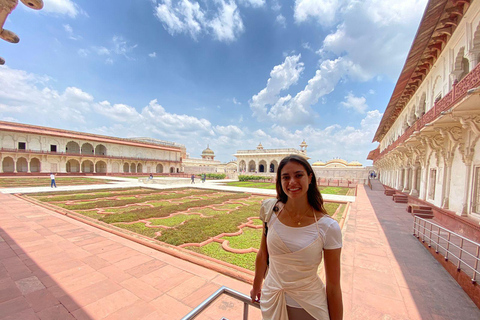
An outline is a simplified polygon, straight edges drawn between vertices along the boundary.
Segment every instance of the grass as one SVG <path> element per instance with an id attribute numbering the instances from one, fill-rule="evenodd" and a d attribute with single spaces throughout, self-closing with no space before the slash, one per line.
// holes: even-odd
<path id="1" fill-rule="evenodd" d="M 88 202 L 84 202 L 76 204 L 66 205 L 58 205 L 64 208 L 72 210 L 83 210 L 97 208 L 113 207 L 118 206 L 123 206 L 128 204 L 139 203 L 150 201 L 170 199 L 183 198 L 197 193 L 199 192 L 179 193 L 175 193 L 171 193 L 161 194 L 153 194 L 145 196 L 141 198 L 131 197 L 121 200 L 101 200 Z M 206 190 L 202 190 L 204 194 L 215 193 L 215 191 Z"/>
<path id="2" fill-rule="evenodd" d="M 0 178 L 0 188 L 21 187 L 25 187 L 50 186 L 51 182 L 49 175 L 44 177 L 26 177 L 4 178 Z M 108 180 L 80 177 L 56 177 L 56 186 L 88 185 L 97 184 L 104 184 L 109 183 L 114 181 Z"/>
<path id="3" fill-rule="evenodd" d="M 202 247 L 187 247 L 187 249 L 191 250 L 198 253 L 235 265 L 239 266 L 246 269 L 254 271 L 255 267 L 255 263 L 256 253 L 237 254 L 229 252 L 223 250 L 219 243 L 211 243 L 207 245 Z"/>
<path id="4" fill-rule="evenodd" d="M 242 229 L 243 233 L 237 236 L 226 236 L 221 238 L 229 241 L 229 247 L 237 249 L 243 249 L 254 248 L 259 249 L 261 239 L 263 230 L 261 229 L 255 229 L 246 227 Z"/>
<path id="5" fill-rule="evenodd" d="M 197 219 L 201 219 L 201 217 L 197 215 L 185 215 L 181 214 L 183 215 L 176 215 L 168 218 L 160 219 L 153 219 L 149 220 L 152 224 L 153 225 L 161 225 L 171 227 L 177 226 L 181 224 L 183 222 L 188 220 Z"/>
<path id="6" fill-rule="evenodd" d="M 107 223 L 126 222 L 133 222 L 138 220 L 145 219 L 164 217 L 176 212 L 186 211 L 188 209 L 196 207 L 201 207 L 213 204 L 219 204 L 229 200 L 232 198 L 239 198 L 246 197 L 246 194 L 240 194 L 236 193 L 238 194 L 226 195 L 221 197 L 205 200 L 201 200 L 191 201 L 187 203 L 179 204 L 170 204 L 166 203 L 164 206 L 155 208 L 146 207 L 137 209 L 121 214 L 114 214 L 106 216 L 99 220 Z"/>
<path id="7" fill-rule="evenodd" d="M 169 229 L 164 231 L 161 236 L 157 237 L 157 240 L 177 246 L 187 243 L 200 243 L 210 238 L 223 233 L 232 233 L 238 231 L 238 226 L 241 224 L 246 222 L 248 217 L 257 216 L 260 208 L 260 204 L 255 206 L 243 207 L 233 211 L 228 214 L 224 213 L 217 214 L 208 219 L 197 219 L 188 221 L 174 229 Z"/>
<path id="8" fill-rule="evenodd" d="M 145 223 L 141 222 L 137 222 L 139 223 L 129 224 L 115 224 L 115 226 L 146 236 L 152 238 L 154 237 L 156 232 L 161 230 L 162 229 L 154 228 L 150 228 L 145 226 Z"/>
<path id="9" fill-rule="evenodd" d="M 271 189 L 275 189 L 276 187 L 274 183 L 262 182 L 256 182 L 246 181 L 242 182 L 238 181 L 239 182 L 230 182 L 226 183 L 227 186 L 246 187 L 250 188 Z M 319 191 L 322 193 L 328 194 L 345 195 L 347 194 L 350 188 L 340 187 L 318 187 Z"/>
<path id="10" fill-rule="evenodd" d="M 85 216 L 114 225 L 120 228 L 146 236 L 176 246 L 188 243 L 199 243 L 224 233 L 231 233 L 239 231 L 238 226 L 247 222 L 249 217 L 257 217 L 259 212 L 261 203 L 266 197 L 241 193 L 235 193 L 183 188 L 170 191 L 164 191 L 159 194 L 157 190 L 135 188 L 110 191 L 112 190 L 101 190 L 78 193 L 74 191 L 68 195 L 64 192 L 51 197 L 37 196 L 39 200 L 50 202 L 55 201 L 82 200 L 86 201 L 67 206 L 63 203 L 54 203 L 69 209 L 76 208 L 75 211 Z M 243 254 L 236 254 L 224 251 L 219 243 L 212 243 L 200 248 L 190 246 L 187 249 L 236 265 L 250 270 L 254 270 L 255 253 Z M 222 238 L 228 240 L 230 247 L 239 249 L 258 248 L 263 230 L 245 227 L 241 236 L 226 236 Z M 325 207 L 329 215 L 333 215 L 341 204 L 326 202 Z M 148 219 L 153 226 L 167 226 L 171 229 L 146 227 L 142 219 Z M 200 213 L 208 217 L 202 217 L 195 214 L 179 214 L 169 217 L 172 213 L 182 212 L 188 210 L 191 212 Z M 115 195 L 121 196 L 124 200 L 110 200 L 104 198 Z M 96 208 L 102 208 L 113 214 L 98 214 Z M 259 219 L 254 219 L 252 224 L 263 225 Z M 156 207 L 137 205 L 148 202 Z M 337 220 L 341 219 L 342 212 L 337 216 Z M 161 236 L 156 236 L 157 231 L 161 231 Z M 128 225 L 121 222 L 133 222 Z M 132 206 L 122 207 L 127 203 Z M 111 204 L 114 208 L 106 208 Z M 133 197 L 138 194 L 142 197 Z"/>

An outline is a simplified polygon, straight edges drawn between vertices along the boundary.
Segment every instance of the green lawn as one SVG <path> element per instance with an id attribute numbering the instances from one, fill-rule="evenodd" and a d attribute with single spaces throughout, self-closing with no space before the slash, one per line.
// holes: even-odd
<path id="1" fill-rule="evenodd" d="M 44 177 L 16 177 L 0 178 L 0 188 L 23 187 L 31 187 L 46 186 L 50 187 L 51 181 L 49 175 Z M 96 179 L 92 178 L 80 177 L 56 177 L 55 181 L 57 186 L 87 185 L 98 184 L 106 184 L 114 181 L 110 180 Z"/>
<path id="2" fill-rule="evenodd" d="M 102 190 L 77 192 L 73 191 L 53 193 L 47 196 L 43 194 L 33 195 L 37 200 L 44 201 L 57 206 L 69 209 L 90 218 L 176 246 L 192 243 L 200 243 L 218 236 L 223 233 L 234 233 L 240 231 L 239 226 L 247 222 L 249 218 L 258 216 L 262 200 L 269 197 L 239 193 L 187 188 L 162 191 L 144 188 L 133 188 L 117 190 Z M 237 254 L 225 251 L 219 243 L 212 243 L 202 247 L 185 247 L 188 249 L 250 270 L 254 270 L 255 253 Z M 242 234 L 235 236 L 225 236 L 221 238 L 229 241 L 229 247 L 239 249 L 258 248 L 263 230 L 244 227 Z M 338 207 L 339 203 L 325 203 L 325 207 L 329 214 L 333 215 Z M 258 225 L 263 224 L 259 219 L 254 219 L 253 224 Z"/>
<path id="3" fill-rule="evenodd" d="M 276 187 L 274 183 L 262 182 L 252 182 L 248 181 L 240 182 L 242 181 L 237 181 L 235 182 L 229 182 L 225 183 L 225 185 L 230 186 L 250 188 L 271 189 L 275 189 Z M 345 195 L 349 192 L 349 188 L 341 187 L 319 187 L 320 192 L 323 194 L 323 193 L 328 194 Z"/>

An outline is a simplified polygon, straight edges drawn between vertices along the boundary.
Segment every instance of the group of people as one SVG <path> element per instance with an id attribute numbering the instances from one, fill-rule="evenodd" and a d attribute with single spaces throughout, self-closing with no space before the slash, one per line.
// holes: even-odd
<path id="1" fill-rule="evenodd" d="M 202 183 L 205 183 L 206 179 L 206 174 L 204 173 L 203 172 L 200 176 Z M 191 184 L 195 184 L 195 176 L 193 173 L 191 176 Z"/>

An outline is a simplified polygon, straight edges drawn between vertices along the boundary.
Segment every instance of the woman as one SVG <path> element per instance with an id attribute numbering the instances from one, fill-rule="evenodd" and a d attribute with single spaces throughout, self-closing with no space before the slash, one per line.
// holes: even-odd
<path id="1" fill-rule="evenodd" d="M 317 188 L 315 175 L 310 165 L 303 157 L 294 155 L 284 158 L 279 164 L 276 184 L 277 198 L 264 201 L 260 214 L 265 222 L 261 244 L 256 259 L 255 276 L 251 295 L 252 301 L 259 301 L 264 320 L 307 320 L 312 319 L 323 320 L 327 319 L 334 320 L 342 319 L 343 315 L 342 295 L 340 284 L 340 257 L 342 242 L 341 230 L 337 222 L 326 213 L 321 195 Z M 316 273 L 324 254 L 326 287 Z"/>

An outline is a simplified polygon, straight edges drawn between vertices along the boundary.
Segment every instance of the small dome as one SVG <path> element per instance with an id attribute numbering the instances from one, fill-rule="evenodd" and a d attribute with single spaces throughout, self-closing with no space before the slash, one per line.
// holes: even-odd
<path id="1" fill-rule="evenodd" d="M 308 146 L 305 140 L 304 139 L 300 145 L 302 147 L 303 146 L 307 147 Z"/>
<path id="2" fill-rule="evenodd" d="M 261 143 L 259 143 L 259 146 L 258 144 L 257 149 L 264 149 Z"/>
<path id="3" fill-rule="evenodd" d="M 348 166 L 361 166 L 363 165 L 359 162 L 357 161 L 353 161 L 349 163 Z"/>
<path id="4" fill-rule="evenodd" d="M 325 163 L 321 161 L 316 161 L 318 162 L 315 162 L 311 165 L 314 166 L 325 166 Z"/>
<path id="5" fill-rule="evenodd" d="M 333 159 L 328 161 L 327 160 L 327 164 L 340 164 L 346 166 L 348 164 L 347 161 L 346 161 L 342 159 Z"/>
<path id="6" fill-rule="evenodd" d="M 203 149 L 202 155 L 214 155 L 214 151 L 212 150 L 207 146 L 207 147 L 204 151 Z"/>

